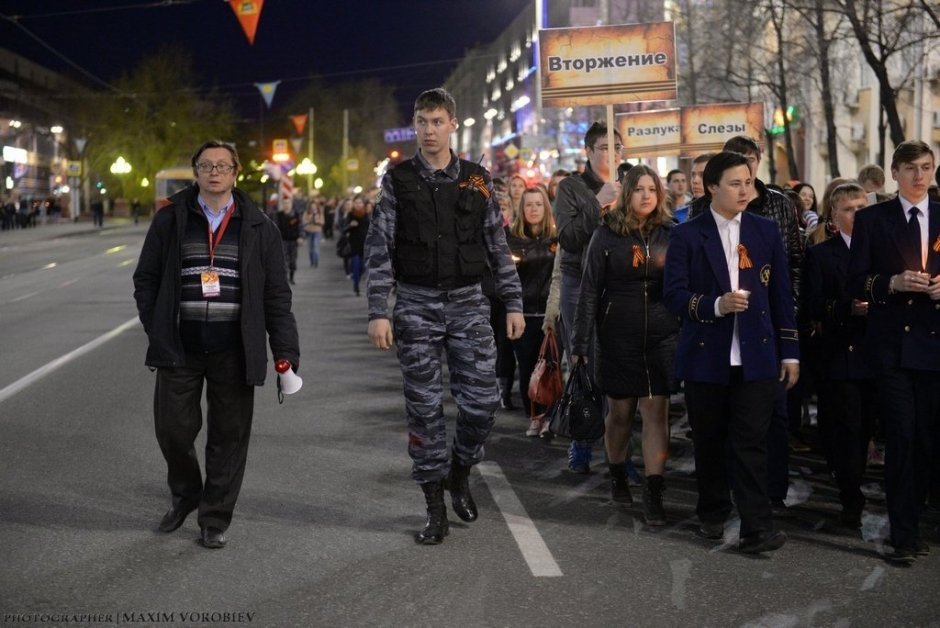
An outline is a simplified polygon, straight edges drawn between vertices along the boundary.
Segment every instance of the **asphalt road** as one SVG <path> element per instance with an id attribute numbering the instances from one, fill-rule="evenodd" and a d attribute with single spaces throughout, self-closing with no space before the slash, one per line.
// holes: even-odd
<path id="1" fill-rule="evenodd" d="M 246 477 L 225 550 L 209 552 L 198 545 L 195 517 L 169 536 L 154 531 L 168 503 L 164 465 L 152 433 L 152 373 L 142 364 L 147 341 L 135 319 L 131 276 L 147 224 L 116 226 L 99 233 L 73 226 L 0 236 L 0 625 L 71 625 L 454 626 L 940 626 L 940 514 L 931 511 L 923 528 L 935 551 L 912 568 L 893 568 L 882 559 L 885 517 L 876 475 L 868 488 L 872 497 L 862 533 L 836 528 L 837 502 L 817 456 L 794 458 L 789 513 L 778 521 L 791 541 L 773 556 L 752 558 L 734 551 L 735 523 L 729 523 L 724 544 L 708 542 L 694 535 L 694 484 L 688 441 L 676 438 L 667 476 L 669 526 L 656 531 L 643 526 L 640 508 L 615 507 L 607 498 L 607 482 L 595 452 L 595 474 L 580 477 L 565 471 L 565 443 L 526 439 L 523 414 L 501 411 L 483 463 L 470 478 L 482 516 L 468 525 L 451 516 L 451 534 L 441 547 L 417 546 L 411 537 L 423 524 L 423 497 L 409 476 L 400 376 L 394 354 L 371 349 L 366 338 L 365 297 L 354 296 L 328 241 L 320 269 L 299 268 L 293 304 L 301 332 L 303 389 L 279 406 L 272 382 L 257 391 L 253 434 Z"/>

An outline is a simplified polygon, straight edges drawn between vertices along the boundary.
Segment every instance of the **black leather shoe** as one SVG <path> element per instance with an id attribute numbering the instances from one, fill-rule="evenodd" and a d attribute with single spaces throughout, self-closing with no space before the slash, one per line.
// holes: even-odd
<path id="1" fill-rule="evenodd" d="M 925 541 L 919 540 L 915 542 L 914 550 L 917 556 L 922 557 L 928 556 L 930 553 L 930 547 Z"/>
<path id="2" fill-rule="evenodd" d="M 742 553 L 755 554 L 779 549 L 787 542 L 787 535 L 783 532 L 778 530 L 770 532 L 763 532 L 743 538 L 741 538 L 738 548 Z"/>
<path id="3" fill-rule="evenodd" d="M 860 513 L 842 511 L 839 517 L 840 526 L 853 530 L 861 528 L 862 525 Z"/>
<path id="4" fill-rule="evenodd" d="M 212 549 L 220 549 L 226 546 L 227 540 L 221 530 L 211 527 L 206 527 L 202 529 L 201 538 L 201 543 L 205 548 Z"/>
<path id="5" fill-rule="evenodd" d="M 895 548 L 893 552 L 884 556 L 888 561 L 896 565 L 903 566 L 909 566 L 914 564 L 917 559 L 917 551 L 913 548 Z"/>
<path id="6" fill-rule="evenodd" d="M 169 533 L 174 531 L 180 527 L 188 516 L 198 506 L 182 505 L 172 507 L 165 513 L 158 526 L 159 531 L 165 533 Z"/>
<path id="7" fill-rule="evenodd" d="M 724 524 L 717 522 L 703 522 L 698 529 L 698 534 L 703 537 L 710 540 L 718 540 L 723 539 L 724 533 Z"/>

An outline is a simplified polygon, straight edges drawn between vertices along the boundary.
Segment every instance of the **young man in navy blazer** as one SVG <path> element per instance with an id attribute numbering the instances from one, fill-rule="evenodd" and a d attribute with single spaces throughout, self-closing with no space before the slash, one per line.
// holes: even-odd
<path id="1" fill-rule="evenodd" d="M 888 558 L 899 564 L 911 564 L 929 552 L 929 547 L 921 538 L 918 525 L 930 482 L 931 456 L 940 416 L 940 203 L 928 199 L 928 190 L 936 159 L 928 144 L 917 140 L 899 143 L 892 157 L 891 173 L 898 186 L 898 197 L 860 211 L 856 217 L 849 262 L 849 284 L 853 296 L 869 303 L 867 349 L 877 380 L 880 415 L 885 425 L 885 480 L 891 543 L 895 551 Z"/>
<path id="2" fill-rule="evenodd" d="M 665 266 L 664 300 L 668 308 L 683 319 L 675 362 L 677 377 L 685 381 L 686 401 L 694 439 L 700 534 L 711 539 L 722 539 L 724 522 L 732 510 L 732 484 L 727 472 L 726 444 L 730 443 L 734 461 L 734 495 L 741 521 L 739 550 L 750 554 L 779 549 L 788 537 L 774 528 L 766 480 L 767 451 L 766 438 L 772 416 L 777 380 L 791 387 L 799 379 L 799 347 L 787 261 L 780 232 L 773 221 L 744 212 L 753 194 L 753 178 L 745 155 L 722 151 L 708 161 L 702 179 L 711 201 L 710 210 L 673 229 Z"/>

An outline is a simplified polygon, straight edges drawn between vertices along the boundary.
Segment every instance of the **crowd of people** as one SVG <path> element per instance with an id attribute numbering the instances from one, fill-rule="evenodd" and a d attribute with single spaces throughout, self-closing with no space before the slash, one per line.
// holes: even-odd
<path id="1" fill-rule="evenodd" d="M 897 425 L 866 352 L 873 343 L 866 331 L 870 299 L 852 287 L 848 264 L 854 212 L 875 203 L 936 198 L 933 170 L 912 189 L 904 188 L 905 150 L 921 150 L 934 169 L 933 155 L 924 143 L 904 143 L 891 168 L 899 193 L 885 194 L 885 174 L 878 166 L 865 166 L 856 179 L 837 179 L 827 186 L 820 200 L 811 184 L 794 180 L 784 187 L 765 183 L 756 177 L 762 157 L 760 146 L 750 137 L 733 137 L 719 153 L 692 158 L 689 171 L 674 169 L 664 177 L 648 166 L 625 163 L 619 133 L 610 147 L 605 125 L 596 122 L 584 136 L 586 159 L 574 173 L 559 169 L 548 181 L 530 181 L 517 174 L 492 180 L 507 245 L 520 280 L 525 331 L 513 340 L 507 332 L 506 306 L 485 272 L 481 286 L 490 303 L 500 407 L 509 411 L 520 407 L 528 419 L 527 436 L 550 438 L 551 411 L 528 398 L 529 382 L 545 333 L 557 333 L 569 370 L 576 362 L 585 364 L 596 387 L 603 392 L 606 433 L 602 443 L 571 441 L 567 463 L 571 472 L 590 473 L 596 447 L 603 445 L 613 502 L 632 504 L 630 484 L 641 484 L 644 521 L 651 526 L 664 525 L 668 518 L 664 497 L 671 430 L 670 401 L 685 405 L 694 445 L 702 536 L 720 539 L 733 505 L 742 519 L 740 550 L 755 553 L 778 549 L 787 539 L 774 525 L 773 516 L 785 512 L 790 484 L 790 454 L 816 448 L 823 455 L 842 504 L 838 524 L 860 529 L 866 500 L 861 488 L 866 467 L 885 465 L 884 444 L 888 444 L 886 479 L 893 559 L 904 564 L 929 551 L 915 528 L 924 503 L 940 504 L 940 464 L 930 462 L 928 443 L 938 448 L 940 409 L 931 397 Z M 642 476 L 632 462 L 631 439 L 636 416 L 640 421 Z M 935 314 L 925 314 L 918 333 L 929 338 L 936 332 Z M 608 151 L 616 151 L 619 167 L 612 177 L 608 165 Z M 931 307 L 930 297 L 910 295 L 913 306 Z M 934 272 L 920 288 L 933 290 L 940 277 Z M 856 272 L 884 273 L 872 263 Z M 929 379 L 939 366 L 919 366 Z M 809 427 L 818 422 L 818 440 Z M 930 420 L 919 417 L 929 407 Z"/>
<path id="2" fill-rule="evenodd" d="M 280 234 L 283 275 L 265 267 L 269 283 L 294 283 L 300 241 L 305 241 L 310 267 L 320 267 L 322 240 L 333 240 L 356 297 L 365 278 L 370 342 L 379 349 L 396 348 L 402 371 L 412 473 L 427 502 L 427 521 L 416 542 L 440 544 L 450 531 L 443 497 L 449 490 L 453 511 L 467 523 L 478 518 L 468 479 L 471 467 L 480 461 L 497 409 L 522 411 L 519 427 L 529 437 L 553 438 L 550 420 L 554 410 L 529 399 L 529 384 L 546 334 L 557 336 L 568 371 L 582 366 L 603 398 L 604 442 L 570 441 L 567 466 L 573 473 L 591 473 L 596 449 L 603 449 L 613 503 L 632 505 L 631 484 L 641 486 L 643 520 L 651 527 L 670 521 L 667 487 L 672 403 L 684 406 L 693 442 L 700 536 L 720 540 L 733 509 L 741 517 L 739 549 L 750 554 L 774 551 L 787 542 L 774 517 L 788 508 L 791 452 L 808 450 L 806 431 L 815 405 L 819 447 L 840 497 L 839 525 L 858 530 L 866 504 L 862 483 L 868 464 L 883 464 L 893 562 L 908 565 L 930 552 L 917 524 L 926 505 L 940 506 L 940 204 L 931 180 L 940 178 L 934 153 L 925 142 L 907 141 L 895 148 L 890 171 L 898 192 L 888 195 L 882 168 L 866 165 L 855 179 L 835 179 L 821 194 L 803 181 L 776 187 L 757 178 L 763 153 L 754 138 L 735 136 L 718 153 L 701 155 L 663 177 L 651 166 L 626 162 L 620 135 L 595 122 L 583 137 L 586 160 L 574 171 L 558 170 L 544 183 L 514 174 L 493 179 L 479 164 L 459 159 L 449 145 L 456 126 L 456 104 L 445 90 L 422 93 L 414 105 L 419 151 L 386 172 L 380 188 L 342 198 L 313 197 L 267 208 Z M 174 489 L 174 503 L 161 528 L 173 530 L 198 505 L 207 547 L 221 547 L 235 498 L 204 515 L 194 487 Z M 227 144 L 208 144 L 200 150 L 221 162 L 214 164 L 197 151 L 193 172 L 208 185 L 238 169 L 237 156 Z M 232 190 L 220 190 L 210 205 L 200 197 L 177 199 L 211 227 L 235 204 Z M 456 435 L 448 446 L 443 408 L 442 353 L 446 355 L 457 416 Z M 281 354 L 297 367 L 296 328 L 284 310 Z M 224 295 L 213 272 L 203 272 L 202 299 Z M 137 274 L 139 289 L 154 290 L 160 265 L 153 263 L 151 276 Z M 167 391 L 166 408 L 178 404 L 168 379 L 158 381 Z M 145 327 L 151 326 L 150 301 L 139 299 Z M 638 456 L 632 450 L 635 420 L 641 421 Z M 218 309 L 218 323 L 230 322 L 231 305 Z M 205 329 L 182 343 L 207 343 Z M 209 236 L 208 260 L 212 268 L 213 236 Z M 158 406 L 158 422 L 170 420 Z M 198 302 L 197 285 L 187 299 Z"/>
<path id="3" fill-rule="evenodd" d="M 58 222 L 62 214 L 62 207 L 58 198 L 50 197 L 44 199 L 34 198 L 18 198 L 9 194 L 0 204 L 0 231 L 29 228 L 39 226 L 47 221 Z"/>

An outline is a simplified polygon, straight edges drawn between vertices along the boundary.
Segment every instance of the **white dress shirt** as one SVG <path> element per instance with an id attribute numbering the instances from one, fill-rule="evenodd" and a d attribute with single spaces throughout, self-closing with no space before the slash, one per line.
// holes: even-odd
<path id="1" fill-rule="evenodd" d="M 739 259 L 738 246 L 740 239 L 741 212 L 729 219 L 724 218 L 712 208 L 709 208 L 716 223 L 727 263 L 731 287 L 731 291 L 737 291 L 739 287 Z M 731 366 L 742 366 L 738 325 L 738 319 L 735 314 L 732 340 L 729 357 Z M 724 316 L 720 311 L 719 303 L 720 299 L 715 301 L 714 309 L 716 318 Z"/>
<path id="2" fill-rule="evenodd" d="M 898 197 L 902 207 L 904 221 L 908 222 L 910 218 L 909 212 L 911 208 L 916 206 L 920 212 L 918 218 L 921 236 L 921 258 L 922 264 L 921 269 L 910 269 L 913 270 L 922 270 L 926 268 L 927 262 L 929 230 L 929 198 L 927 195 L 917 203 L 912 203 L 900 195 Z"/>

